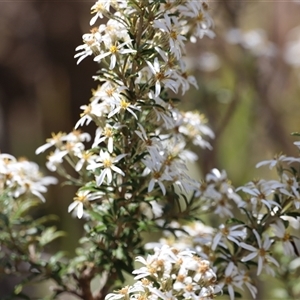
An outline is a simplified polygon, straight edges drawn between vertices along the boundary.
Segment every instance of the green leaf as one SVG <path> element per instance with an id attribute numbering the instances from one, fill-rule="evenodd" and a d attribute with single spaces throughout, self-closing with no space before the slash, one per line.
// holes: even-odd
<path id="1" fill-rule="evenodd" d="M 300 212 L 295 211 L 293 212 L 289 212 L 285 213 L 285 215 L 290 216 L 296 218 L 300 216 Z"/>
<path id="2" fill-rule="evenodd" d="M 300 136 L 300 132 L 292 132 L 291 135 L 294 136 Z"/>
<path id="3" fill-rule="evenodd" d="M 9 225 L 9 219 L 5 214 L 1 213 L 0 214 L 0 220 L 2 220 L 5 226 L 8 227 Z"/>
<path id="4" fill-rule="evenodd" d="M 89 213 L 91 217 L 95 220 L 102 222 L 103 222 L 103 216 L 100 214 L 92 210 L 90 210 Z"/>
<path id="5" fill-rule="evenodd" d="M 39 239 L 40 245 L 43 246 L 47 244 L 60 237 L 65 236 L 65 232 L 61 231 L 56 231 L 56 227 L 54 226 L 48 228 L 44 231 Z"/>
<path id="6" fill-rule="evenodd" d="M 41 204 L 41 201 L 37 199 L 29 199 L 31 200 L 22 201 L 15 212 L 13 216 L 14 219 L 17 219 L 21 217 L 22 216 L 26 215 L 27 212 L 32 208 Z"/>
<path id="7" fill-rule="evenodd" d="M 23 285 L 21 284 L 17 284 L 19 285 L 16 285 L 14 289 L 14 293 L 15 295 L 19 295 L 21 292 L 23 288 Z"/>

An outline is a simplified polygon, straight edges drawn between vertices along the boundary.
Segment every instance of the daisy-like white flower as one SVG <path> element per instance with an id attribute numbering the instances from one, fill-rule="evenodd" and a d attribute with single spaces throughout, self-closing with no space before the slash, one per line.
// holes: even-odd
<path id="1" fill-rule="evenodd" d="M 48 157 L 47 155 L 47 160 L 46 165 L 49 170 L 54 172 L 55 171 L 56 171 L 59 166 L 59 165 L 63 163 L 63 157 L 67 155 L 69 151 L 67 150 L 59 151 L 61 150 L 57 149 L 53 152 L 52 151 Z"/>
<path id="2" fill-rule="evenodd" d="M 244 238 L 246 236 L 245 227 L 244 225 L 236 225 L 231 227 L 223 225 L 222 223 L 219 227 L 219 231 L 218 232 L 213 239 L 211 248 L 213 249 L 211 250 L 215 250 L 217 246 L 220 242 L 222 238 L 225 238 L 239 245 L 240 242 L 242 238 Z"/>
<path id="3" fill-rule="evenodd" d="M 52 133 L 52 137 L 47 139 L 47 143 L 41 146 L 36 149 L 35 154 L 37 154 L 37 155 L 43 152 L 51 147 L 55 145 L 62 145 L 65 140 L 66 142 L 66 133 L 60 132 L 56 134 Z"/>
<path id="4" fill-rule="evenodd" d="M 87 125 L 93 120 L 98 119 L 103 116 L 103 115 L 108 113 L 109 106 L 106 102 L 98 103 L 96 101 L 92 101 L 89 105 L 84 105 L 79 107 L 84 111 L 80 114 L 80 118 L 77 122 L 74 128 L 76 129 L 80 126 Z"/>
<path id="5" fill-rule="evenodd" d="M 75 54 L 74 58 L 78 58 L 77 63 L 78 64 L 84 59 L 89 56 L 93 55 L 98 55 L 100 52 L 101 46 L 100 46 L 102 39 L 101 35 L 97 27 L 91 29 L 91 33 L 85 34 L 82 36 L 84 44 L 80 45 L 74 50 L 79 52 Z"/>
<path id="6" fill-rule="evenodd" d="M 79 159 L 75 166 L 75 170 L 78 172 L 82 169 L 84 165 L 90 164 L 94 161 L 97 156 L 92 153 L 93 152 L 82 150 L 84 151 L 79 151 L 76 153 L 75 154 L 78 159 L 79 157 Z"/>
<path id="7" fill-rule="evenodd" d="M 40 172 L 38 165 L 23 158 L 18 160 L 14 156 L 4 153 L 0 155 L 0 192 L 1 194 L 3 187 L 4 189 L 8 188 L 10 195 L 17 198 L 24 194 L 31 194 L 37 197 L 42 201 L 45 202 L 45 198 L 42 193 L 47 192 L 47 186 L 51 184 L 57 184 L 57 179 L 51 176 L 43 177 Z"/>
<path id="8" fill-rule="evenodd" d="M 274 167 L 279 165 L 283 162 L 285 162 L 289 164 L 295 162 L 300 162 L 300 158 L 290 157 L 285 156 L 287 155 L 278 155 L 280 156 L 275 156 L 273 160 L 268 160 L 262 161 L 256 164 L 256 168 L 258 168 L 265 165 L 269 165 L 270 170 L 271 169 Z"/>
<path id="9" fill-rule="evenodd" d="M 104 101 L 108 104 L 112 106 L 111 101 L 121 100 L 122 95 L 120 94 L 124 91 L 127 90 L 127 87 L 123 85 L 122 84 L 118 85 L 110 81 L 107 81 L 97 88 L 97 89 L 93 94 L 92 100 L 97 102 L 100 101 Z"/>
<path id="10" fill-rule="evenodd" d="M 257 248 L 251 245 L 247 244 L 243 242 L 240 243 L 240 247 L 250 251 L 251 253 L 244 257 L 242 260 L 244 262 L 254 259 L 256 257 L 258 257 L 258 261 L 257 276 L 260 275 L 263 269 L 264 265 L 269 263 L 270 262 L 274 264 L 275 266 L 279 267 L 279 263 L 269 254 L 269 250 L 272 244 L 272 242 L 268 236 L 266 236 L 264 241 L 262 241 L 257 231 L 254 228 L 253 232 L 256 238 L 258 246 Z"/>
<path id="11" fill-rule="evenodd" d="M 202 148 L 206 148 L 211 149 L 211 144 L 202 137 L 206 136 L 210 138 L 215 138 L 213 131 L 206 125 L 206 121 L 203 115 L 202 115 L 197 112 L 178 112 L 176 116 L 177 121 L 178 131 L 192 140 L 193 144 L 201 147 Z"/>
<path id="12" fill-rule="evenodd" d="M 178 84 L 180 86 L 182 91 L 182 95 L 183 95 L 189 90 L 191 85 L 192 85 L 196 88 L 198 88 L 198 85 L 196 80 L 194 76 L 188 74 L 187 68 L 185 63 L 182 60 L 181 66 L 181 70 L 176 72 L 174 72 L 172 73 L 172 77 Z"/>
<path id="13" fill-rule="evenodd" d="M 157 122 L 161 122 L 164 124 L 162 124 L 166 129 L 170 129 L 175 127 L 176 125 L 176 121 L 173 116 L 171 112 L 171 109 L 168 104 L 164 101 L 158 96 L 155 96 L 153 92 L 151 90 L 149 93 L 149 98 L 154 100 L 156 105 L 153 106 L 153 112 L 155 116 L 152 118 L 157 117 L 153 121 Z"/>
<path id="14" fill-rule="evenodd" d="M 76 194 L 76 196 L 72 199 L 74 200 L 68 207 L 68 211 L 69 213 L 74 210 L 76 211 L 76 214 L 79 219 L 80 219 L 83 217 L 84 213 L 84 204 L 85 202 L 94 200 L 98 198 L 103 194 L 99 192 L 94 193 L 90 193 L 90 191 L 86 190 L 79 190 Z"/>
<path id="15" fill-rule="evenodd" d="M 99 127 L 98 129 L 97 127 L 95 138 L 92 147 L 93 148 L 97 146 L 101 143 L 105 141 L 107 141 L 107 148 L 110 153 L 114 152 L 113 151 L 113 142 L 114 130 L 118 127 L 116 126 L 112 126 L 108 124 L 106 124 L 104 128 Z"/>
<path id="16" fill-rule="evenodd" d="M 96 159 L 96 162 L 92 162 L 87 168 L 89 170 L 94 170 L 98 168 L 103 168 L 100 175 L 96 177 L 96 181 L 98 186 L 100 186 L 103 182 L 106 176 L 107 180 L 107 182 L 109 185 L 112 181 L 112 177 L 113 171 L 125 177 L 125 173 L 118 167 L 114 164 L 118 162 L 128 154 L 121 154 L 115 157 L 111 156 L 108 152 L 101 149 L 100 151 L 99 158 Z"/>
<path id="17" fill-rule="evenodd" d="M 142 160 L 146 167 L 142 175 L 145 176 L 151 173 L 151 178 L 148 185 L 148 193 L 152 192 L 154 188 L 155 184 L 158 184 L 164 196 L 166 193 L 165 182 L 167 181 L 171 181 L 172 177 L 164 171 L 161 161 L 160 162 L 161 158 L 158 152 L 155 148 L 151 148 L 151 153 L 155 155 L 153 157 L 149 155 L 144 159 Z"/>
<path id="18" fill-rule="evenodd" d="M 293 242 L 293 238 L 286 228 L 285 227 L 283 222 L 281 219 L 277 219 L 275 223 L 271 224 L 270 227 L 272 228 L 277 239 L 281 241 L 285 255 L 292 256 L 296 255 L 295 254 L 295 251 L 292 242 Z"/>
<path id="19" fill-rule="evenodd" d="M 242 285 L 243 283 L 238 273 L 238 270 L 236 266 L 233 262 L 230 262 L 227 266 L 225 270 L 224 278 L 219 284 L 219 285 L 222 290 L 225 286 L 227 288 L 229 296 L 230 296 L 230 300 L 234 300 L 235 298 L 235 289 L 237 288 L 242 289 Z"/>
<path id="20" fill-rule="evenodd" d="M 111 0 L 98 0 L 91 8 L 91 12 L 92 14 L 96 13 L 95 14 L 90 21 L 90 24 L 91 26 L 95 24 L 96 20 L 99 18 L 103 18 L 103 13 L 104 15 L 109 11 L 110 7 L 110 4 Z"/>
<path id="21" fill-rule="evenodd" d="M 116 300 L 127 299 L 125 300 L 132 299 L 136 299 L 136 298 L 131 296 L 134 296 L 129 294 L 133 294 L 138 293 L 138 294 L 143 293 L 141 294 L 145 293 L 145 290 L 142 283 L 139 281 L 132 286 L 126 286 L 123 288 L 119 290 L 114 292 L 115 293 L 110 293 L 106 295 L 105 300 Z"/>
<path id="22" fill-rule="evenodd" d="M 147 149 L 151 149 L 153 147 L 159 146 L 159 142 L 157 137 L 148 137 L 148 136 L 143 126 L 139 123 L 138 124 L 140 131 L 136 130 L 135 132 L 138 136 L 143 142 L 147 148 Z"/>
<path id="23" fill-rule="evenodd" d="M 109 69 L 113 69 L 115 67 L 117 60 L 117 55 L 121 54 L 123 55 L 124 54 L 135 53 L 136 51 L 136 50 L 128 48 L 124 48 L 124 46 L 128 46 L 131 42 L 132 41 L 128 41 L 118 45 L 114 44 L 111 44 L 107 52 L 97 55 L 94 59 L 94 61 L 99 62 L 104 58 L 110 56 L 111 56 L 110 60 L 110 64 Z"/>
<path id="24" fill-rule="evenodd" d="M 146 61 L 151 71 L 155 77 L 154 79 L 155 81 L 155 96 L 158 97 L 161 91 L 162 85 L 163 83 L 167 89 L 168 88 L 174 92 L 177 93 L 178 89 L 178 85 L 177 84 L 174 80 L 170 78 L 171 73 L 170 70 L 166 70 L 166 71 L 161 68 L 158 58 L 156 57 L 154 60 L 153 65 L 150 61 Z"/>
<path id="25" fill-rule="evenodd" d="M 258 213 L 262 208 L 263 206 L 267 208 L 267 209 L 271 211 L 274 207 L 281 208 L 280 204 L 273 200 L 272 201 L 271 197 L 277 188 L 278 189 L 285 187 L 283 186 L 285 185 L 275 180 L 268 181 L 262 180 L 258 180 L 260 181 L 254 181 L 250 182 L 244 186 L 237 188 L 237 191 L 240 190 L 250 195 L 250 201 L 252 205 L 252 209 L 254 213 Z"/>
<path id="26" fill-rule="evenodd" d="M 291 199 L 295 208 L 298 210 L 300 209 L 300 195 L 299 190 L 300 192 L 300 186 L 298 180 L 298 179 L 293 176 L 289 176 L 285 173 L 283 173 L 282 176 L 282 181 L 284 185 L 283 187 L 279 189 L 280 193 L 284 194 L 285 195 Z"/>
<path id="27" fill-rule="evenodd" d="M 177 59 L 179 59 L 182 55 L 182 51 L 183 51 L 185 47 L 184 42 L 186 39 L 181 33 L 182 27 L 178 21 L 179 20 L 175 17 L 170 17 L 166 12 L 163 19 L 154 20 L 154 28 L 157 28 L 168 34 L 169 38 L 170 51 L 174 54 Z"/>
<path id="28" fill-rule="evenodd" d="M 91 137 L 89 133 L 86 133 L 79 130 L 73 130 L 73 131 L 67 134 L 65 138 L 65 141 L 70 143 L 85 142 L 89 142 L 91 139 Z"/>
<path id="29" fill-rule="evenodd" d="M 109 118 L 118 113 L 121 111 L 127 111 L 137 119 L 139 118 L 137 116 L 134 111 L 135 110 L 141 111 L 140 107 L 136 106 L 137 105 L 132 104 L 125 99 L 126 98 L 122 96 L 120 99 L 112 100 L 111 103 L 114 107 L 114 109 L 108 114 L 108 118 Z"/>
<path id="30" fill-rule="evenodd" d="M 256 300 L 257 292 L 258 292 L 257 288 L 253 285 L 253 281 L 249 274 L 244 270 L 238 270 L 240 279 L 247 288 L 251 294 L 254 300 L 255 298 Z"/>

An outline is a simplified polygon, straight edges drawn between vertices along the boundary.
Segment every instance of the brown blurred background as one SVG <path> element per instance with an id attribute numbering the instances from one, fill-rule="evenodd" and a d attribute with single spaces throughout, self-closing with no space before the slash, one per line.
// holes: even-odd
<path id="1" fill-rule="evenodd" d="M 199 89 L 192 89 L 183 100 L 182 109 L 198 109 L 206 115 L 210 126 L 216 133 L 216 138 L 212 143 L 215 149 L 211 151 L 199 151 L 199 168 L 203 174 L 215 167 L 226 169 L 234 185 L 238 186 L 255 177 L 269 175 L 268 169 L 256 170 L 254 166 L 260 160 L 271 159 L 273 155 L 282 151 L 294 156 L 298 153 L 292 142 L 296 140 L 289 135 L 292 131 L 300 131 L 300 1 L 227 1 L 212 1 L 210 12 L 215 21 L 216 38 L 212 40 L 205 38 L 195 45 L 189 45 L 188 58 L 192 71 L 197 77 Z M 45 155 L 35 156 L 35 149 L 42 144 L 51 132 L 70 131 L 78 119 L 81 105 L 88 103 L 94 83 L 92 77 L 98 68 L 91 58 L 85 59 L 78 67 L 74 58 L 75 48 L 82 43 L 82 34 L 89 31 L 90 8 L 94 2 L 90 1 L 0 1 L 0 152 L 8 152 L 17 157 L 24 156 L 39 163 L 45 171 Z M 57 187 L 51 189 L 44 211 L 59 214 L 61 221 L 58 226 L 69 232 L 69 240 L 57 246 L 72 252 L 76 244 L 81 228 L 79 223 L 74 223 L 65 211 L 73 196 L 74 189 Z M 0 289 L 0 300 L 5 294 L 8 286 L 1 284 Z"/>

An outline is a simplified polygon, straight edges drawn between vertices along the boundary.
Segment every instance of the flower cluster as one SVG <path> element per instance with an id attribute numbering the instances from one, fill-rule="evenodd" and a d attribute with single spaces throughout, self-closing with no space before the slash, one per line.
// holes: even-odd
<path id="1" fill-rule="evenodd" d="M 211 262 L 218 279 L 218 285 L 222 288 L 224 293 L 229 294 L 231 300 L 235 299 L 237 293 L 247 289 L 255 299 L 257 292 L 251 269 L 255 266 L 254 273 L 258 276 L 264 273 L 274 277 L 286 276 L 284 272 L 289 272 L 279 269 L 285 259 L 293 268 L 293 275 L 300 267 L 295 267 L 300 247 L 300 240 L 296 233 L 300 225 L 299 219 L 300 215 L 299 208 L 299 158 L 280 155 L 271 160 L 258 163 L 257 167 L 268 165 L 271 169 L 276 167 L 279 176 L 279 180 L 254 180 L 235 190 L 230 184 L 224 171 L 212 170 L 201 183 L 198 193 L 200 203 L 202 203 L 201 212 L 210 212 L 215 216 L 221 217 L 218 228 L 208 226 L 199 221 L 181 225 L 176 222 L 171 223 L 158 243 L 147 243 L 147 249 L 164 245 L 172 245 L 180 249 L 191 248 L 201 257 Z M 238 195 L 236 191 L 242 191 L 244 195 Z M 297 141 L 295 146 L 300 146 Z"/>
<path id="2" fill-rule="evenodd" d="M 46 144 L 37 149 L 36 154 L 40 153 L 51 147 L 56 148 L 48 157 L 47 167 L 52 171 L 57 171 L 75 184 L 83 187 L 93 181 L 99 200 L 101 192 L 111 201 L 115 197 L 107 196 L 107 191 L 115 190 L 120 198 L 126 196 L 126 201 L 142 203 L 150 195 L 157 199 L 151 203 L 163 201 L 165 195 L 177 185 L 183 193 L 193 193 L 198 190 L 198 183 L 189 177 L 186 162 L 197 158 L 196 154 L 185 149 L 192 144 L 205 148 L 211 147 L 206 138 L 213 138 L 214 134 L 206 124 L 205 118 L 197 112 L 182 112 L 177 107 L 178 100 L 168 94 L 181 91 L 183 95 L 192 85 L 197 87 L 195 78 L 187 73 L 187 68 L 184 58 L 186 41 L 213 35 L 211 28 L 213 22 L 208 13 L 207 1 L 139 1 L 106 1 L 98 0 L 92 8 L 91 25 L 95 25 L 99 18 L 108 17 L 107 23 L 93 28 L 91 32 L 83 35 L 83 44 L 77 48 L 78 63 L 90 55 L 94 55 L 94 61 L 100 65 L 100 69 L 94 78 L 98 83 L 98 88 L 94 90 L 89 104 L 81 106 L 82 112 L 73 132 L 68 134 L 58 133 L 48 140 Z M 78 217 L 88 216 L 86 209 L 91 206 L 87 202 L 98 199 L 95 195 L 86 192 L 90 197 L 75 197 L 73 202 L 69 207 L 69 212 L 76 208 Z M 87 125 L 92 121 L 98 126 L 93 140 L 89 134 L 78 131 L 79 126 Z M 71 177 L 63 166 L 66 161 L 78 174 L 77 178 Z M 91 142 L 92 146 L 89 150 L 82 142 Z"/>
<path id="3" fill-rule="evenodd" d="M 206 300 L 213 299 L 220 290 L 216 283 L 216 276 L 208 261 L 200 258 L 193 251 L 187 250 L 180 250 L 166 245 L 159 248 L 155 248 L 152 255 L 149 254 L 147 258 L 137 257 L 136 260 L 144 265 L 133 272 L 136 282 L 131 286 L 126 287 L 113 293 L 108 294 L 105 299 L 107 300 L 126 299 L 166 299 L 199 299 Z"/>
<path id="4" fill-rule="evenodd" d="M 56 282 L 53 299 L 61 293 L 69 293 L 81 299 L 131 300 L 212 299 L 220 292 L 228 294 L 231 300 L 246 290 L 256 299 L 258 291 L 251 273 L 285 277 L 291 269 L 278 268 L 284 260 L 293 267 L 293 275 L 297 275 L 294 257 L 299 254 L 299 240 L 293 233 L 294 226 L 299 227 L 300 207 L 299 158 L 279 156 L 272 160 L 259 163 L 257 167 L 269 165 L 270 169 L 276 167 L 279 176 L 278 180 L 254 180 L 237 189 L 232 186 L 225 171 L 213 169 L 200 183 L 190 177 L 187 162 L 197 160 L 197 155 L 189 149 L 195 146 L 212 149 L 208 140 L 215 137 L 203 115 L 197 112 L 184 112 L 179 109 L 177 94 L 184 95 L 191 86 L 198 87 L 195 78 L 188 74 L 185 45 L 205 36 L 213 37 L 212 20 L 209 14 L 207 1 L 155 0 L 99 0 L 92 6 L 91 31 L 83 35 L 83 44 L 76 48 L 78 63 L 90 56 L 100 68 L 94 78 L 97 84 L 89 103 L 81 107 L 82 112 L 72 132 L 55 134 L 36 150 L 36 155 L 50 149 L 46 164 L 49 170 L 57 172 L 78 189 L 68 210 L 84 222 L 84 233 L 74 259 L 62 260 L 62 253 L 58 253 L 47 262 L 39 261 L 44 246 L 63 234 L 54 228 L 43 226 L 48 219 L 44 217 L 34 222 L 26 216 L 27 210 L 35 205 L 36 200 L 31 201 L 31 195 L 43 200 L 47 186 L 57 181 L 52 177 L 42 177 L 36 164 L 0 153 L 0 178 L 1 206 L 6 207 L 7 198 L 27 198 L 28 204 L 14 207 L 7 213 L 13 222 L 1 212 L 1 227 L 8 229 L 0 232 L 1 250 L 3 240 L 7 249 L 13 247 L 30 265 L 33 277 L 50 278 Z M 157 243 L 150 243 L 145 246 L 143 233 L 161 229 L 165 236 Z M 117 283 L 125 281 L 124 272 L 135 274 L 136 283 L 109 294 Z M 13 261 L 10 270 L 17 270 L 20 259 L 12 249 L 12 254 L 3 252 L 0 262 Z M 94 296 L 91 290 L 91 280 L 101 277 L 101 286 Z M 214 227 L 207 226 L 200 219 L 202 214 L 212 214 Z M 96 128 L 94 136 L 78 129 L 92 122 Z M 250 48 L 254 46 L 241 39 L 234 41 Z M 134 270 L 134 258 L 144 266 Z M 155 251 L 144 258 L 149 248 Z M 108 21 L 96 26 L 99 19 Z M 17 228 L 16 236 L 11 231 Z"/>
<path id="5" fill-rule="evenodd" d="M 0 154 L 0 191 L 1 195 L 6 194 L 10 197 L 15 198 L 19 198 L 23 196 L 30 197 L 37 197 L 44 202 L 45 200 L 43 195 L 47 190 L 48 185 L 57 183 L 56 178 L 49 176 L 43 177 L 41 173 L 37 164 L 29 161 L 24 158 L 18 160 L 12 155 L 2 153 L 4 154 Z"/>

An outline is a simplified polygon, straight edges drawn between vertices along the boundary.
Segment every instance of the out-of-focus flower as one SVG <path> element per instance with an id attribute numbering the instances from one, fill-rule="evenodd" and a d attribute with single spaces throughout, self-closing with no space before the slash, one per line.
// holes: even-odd
<path id="1" fill-rule="evenodd" d="M 57 184 L 57 179 L 53 177 L 49 176 L 43 177 L 41 173 L 37 164 L 29 161 L 25 159 L 21 159 L 17 160 L 13 155 L 2 153 L 0 156 L 0 193 L 7 191 L 10 196 L 17 198 L 23 195 L 29 195 L 37 197 L 45 203 L 45 199 L 43 193 L 47 192 L 47 186 L 53 184 Z"/>
<path id="2" fill-rule="evenodd" d="M 283 57 L 286 63 L 292 66 L 292 67 L 299 68 L 300 66 L 300 26 L 298 26 L 294 28 L 288 33 L 289 38 L 285 46 Z"/>
<path id="3" fill-rule="evenodd" d="M 268 263 L 272 263 L 273 264 L 277 267 L 279 267 L 279 263 L 269 254 L 269 250 L 271 246 L 272 242 L 268 236 L 266 236 L 263 242 L 261 238 L 256 230 L 252 230 L 256 238 L 257 243 L 257 247 L 252 246 L 247 244 L 243 242 L 240 243 L 240 247 L 241 247 L 250 251 L 251 253 L 246 256 L 241 261 L 246 262 L 255 258 L 256 257 L 258 257 L 258 260 L 257 275 L 260 275 L 262 271 L 264 266 L 268 265 Z"/>
<path id="4" fill-rule="evenodd" d="M 210 72 L 212 72 L 217 70 L 220 68 L 221 64 L 219 57 L 214 53 L 212 52 L 205 52 L 201 54 L 198 59 L 198 66 L 201 71 Z"/>
<path id="5" fill-rule="evenodd" d="M 273 43 L 268 40 L 266 33 L 263 29 L 256 29 L 250 30 L 246 32 L 242 32 L 241 30 L 236 28 L 231 28 L 227 33 L 225 37 L 228 42 L 232 44 L 240 44 L 243 48 L 247 49 L 255 56 L 264 56 L 271 57 L 276 55 L 277 51 L 276 47 Z"/>

